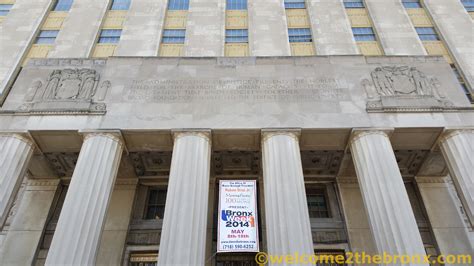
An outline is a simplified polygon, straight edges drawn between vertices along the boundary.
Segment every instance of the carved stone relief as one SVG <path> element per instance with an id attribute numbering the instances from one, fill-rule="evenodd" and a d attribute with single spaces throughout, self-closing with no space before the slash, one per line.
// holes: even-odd
<path id="1" fill-rule="evenodd" d="M 169 174 L 172 152 L 133 152 L 129 154 L 137 176 L 168 176 Z"/>
<path id="2" fill-rule="evenodd" d="M 53 70 L 49 76 L 47 81 L 43 82 L 39 80 L 34 81 L 29 89 L 25 98 L 26 103 L 21 106 L 16 112 L 23 113 L 63 113 L 67 114 L 76 113 L 95 113 L 102 114 L 106 112 L 106 107 L 105 103 L 99 103 L 94 100 L 104 101 L 105 94 L 111 85 L 109 81 L 103 81 L 100 85 L 100 75 L 96 70 L 88 68 L 62 69 Z"/>
<path id="3" fill-rule="evenodd" d="M 399 168 L 401 175 L 405 177 L 412 177 L 416 175 L 419 171 L 429 152 L 425 150 L 394 150 L 395 155 Z"/>
<path id="4" fill-rule="evenodd" d="M 74 152 L 63 152 L 61 153 L 45 153 L 45 156 L 51 165 L 52 166 L 52 170 L 56 172 L 59 177 L 71 177 L 73 173 L 79 154 L 80 153 Z"/>
<path id="5" fill-rule="evenodd" d="M 336 151 L 330 151 L 325 150 L 321 151 L 301 151 L 301 155 L 302 161 L 303 171 L 306 176 L 327 177 L 336 177 L 340 167 L 343 157 L 344 152 L 335 150 Z"/>
<path id="6" fill-rule="evenodd" d="M 367 94 L 368 100 L 366 108 L 367 112 L 426 112 L 456 110 L 460 108 L 454 107 L 453 103 L 448 99 L 440 87 L 440 82 L 434 77 L 430 77 L 415 67 L 403 66 L 382 66 L 374 69 L 371 73 L 371 80 L 365 79 L 361 82 Z"/>
<path id="7" fill-rule="evenodd" d="M 260 153 L 257 151 L 215 151 L 213 154 L 213 167 L 215 175 L 259 175 L 260 171 Z"/>

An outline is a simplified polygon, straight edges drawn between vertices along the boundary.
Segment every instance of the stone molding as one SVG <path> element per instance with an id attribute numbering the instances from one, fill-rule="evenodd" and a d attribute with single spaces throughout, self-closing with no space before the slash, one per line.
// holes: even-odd
<path id="1" fill-rule="evenodd" d="M 337 183 L 340 184 L 358 184 L 358 181 L 356 177 L 352 178 L 346 177 L 341 177 L 343 178 L 338 177 L 336 180 Z"/>
<path id="2" fill-rule="evenodd" d="M 420 176 L 416 176 L 415 179 L 417 183 L 449 183 L 449 178 L 445 176 L 446 177 L 434 176 L 436 177 Z"/>
<path id="3" fill-rule="evenodd" d="M 84 136 L 84 142 L 88 139 L 93 137 L 97 137 L 101 136 L 102 137 L 106 137 L 116 142 L 121 146 L 124 146 L 124 143 L 122 138 L 120 134 L 120 132 L 116 131 L 111 132 L 103 131 L 100 131 L 96 132 L 83 132 Z"/>
<path id="4" fill-rule="evenodd" d="M 172 132 L 174 143 L 179 138 L 188 136 L 192 136 L 199 137 L 205 139 L 211 146 L 212 140 L 212 133 L 210 129 L 174 129 L 176 130 L 172 130 Z"/>
<path id="5" fill-rule="evenodd" d="M 297 128 L 277 128 L 273 129 L 271 128 L 269 129 L 262 129 L 261 132 L 262 138 L 261 143 L 265 142 L 270 138 L 275 136 L 282 135 L 288 136 L 295 139 L 296 142 L 299 142 L 299 139 L 301 135 L 301 129 Z"/>
<path id="6" fill-rule="evenodd" d="M 39 187 L 52 186 L 56 186 L 60 183 L 60 179 L 28 179 L 27 182 L 27 186 L 30 187 Z"/>
<path id="7" fill-rule="evenodd" d="M 117 178 L 115 182 L 114 189 L 115 190 L 135 190 L 138 183 L 138 179 L 126 178 Z"/>
<path id="8" fill-rule="evenodd" d="M 442 144 L 443 143 L 449 139 L 455 136 L 462 134 L 474 134 L 474 128 L 448 128 L 450 129 L 445 129 L 445 131 L 443 132 L 438 140 L 438 144 Z"/>
<path id="9" fill-rule="evenodd" d="M 394 128 L 356 128 L 352 131 L 348 145 L 349 146 L 350 146 L 361 138 L 368 135 L 382 135 L 388 138 L 390 138 L 391 133 L 394 131 Z"/>
<path id="10" fill-rule="evenodd" d="M 10 137 L 18 139 L 23 142 L 30 146 L 30 147 L 34 148 L 36 147 L 35 143 L 28 134 L 29 133 L 19 132 L 0 132 L 0 137 Z"/>

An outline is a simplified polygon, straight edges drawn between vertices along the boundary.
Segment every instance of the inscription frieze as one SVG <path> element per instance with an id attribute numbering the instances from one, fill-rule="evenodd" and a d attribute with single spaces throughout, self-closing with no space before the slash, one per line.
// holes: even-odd
<path id="1" fill-rule="evenodd" d="M 303 79 L 291 79 L 287 80 L 279 79 L 265 80 L 261 79 L 231 80 L 169 80 L 164 79 L 150 80 L 133 80 L 127 92 L 126 97 L 128 101 L 139 102 L 176 103 L 215 101 L 238 101 L 261 102 L 291 102 L 334 101 L 349 100 L 350 98 L 347 88 L 339 81 L 333 78 L 307 78 Z"/>

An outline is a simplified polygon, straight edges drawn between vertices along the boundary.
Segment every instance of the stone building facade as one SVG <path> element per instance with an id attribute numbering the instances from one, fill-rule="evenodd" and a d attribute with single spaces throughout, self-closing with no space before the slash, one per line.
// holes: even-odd
<path id="1" fill-rule="evenodd" d="M 449 0 L 143 0 L 0 0 L 0 265 L 255 265 L 254 253 L 216 253 L 219 180 L 257 180 L 259 249 L 270 254 L 342 254 L 349 252 L 446 255 L 474 253 L 474 114 L 472 94 L 474 85 L 473 1 Z"/>

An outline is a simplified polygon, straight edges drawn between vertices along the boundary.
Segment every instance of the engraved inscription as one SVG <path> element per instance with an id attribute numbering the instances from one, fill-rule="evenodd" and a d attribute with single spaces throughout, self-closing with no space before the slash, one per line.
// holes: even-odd
<path id="1" fill-rule="evenodd" d="M 134 80 L 128 90 L 126 96 L 129 101 L 142 102 L 150 102 L 171 103 L 205 101 L 229 101 L 272 102 L 291 102 L 334 101 L 347 100 L 350 98 L 347 90 L 335 78 L 306 78 L 308 79 L 274 80 L 251 79 L 245 80 Z"/>

